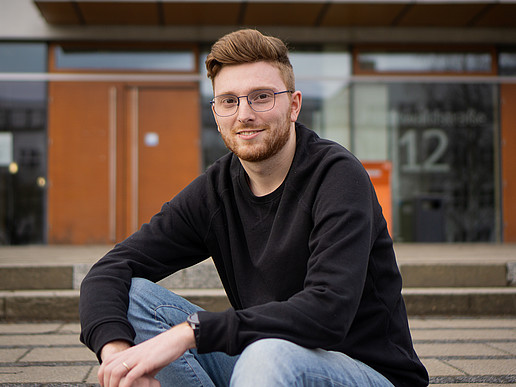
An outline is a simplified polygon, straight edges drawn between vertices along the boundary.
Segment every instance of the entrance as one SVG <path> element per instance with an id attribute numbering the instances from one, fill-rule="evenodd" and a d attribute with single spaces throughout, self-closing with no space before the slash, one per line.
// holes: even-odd
<path id="1" fill-rule="evenodd" d="M 198 175 L 200 169 L 198 88 L 195 83 L 179 84 L 140 84 L 97 82 L 52 82 L 49 86 L 49 132 L 48 242 L 76 244 L 114 243 L 128 236 L 159 211 L 162 204 L 169 200 Z"/>

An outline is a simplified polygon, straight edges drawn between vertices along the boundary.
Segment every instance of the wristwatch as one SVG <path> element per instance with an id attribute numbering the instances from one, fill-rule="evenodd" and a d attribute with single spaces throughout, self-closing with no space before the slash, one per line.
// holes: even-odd
<path id="1" fill-rule="evenodd" d="M 193 330 L 195 339 L 196 347 L 199 348 L 200 325 L 198 314 L 197 312 L 188 316 L 186 321 L 190 326 Z"/>

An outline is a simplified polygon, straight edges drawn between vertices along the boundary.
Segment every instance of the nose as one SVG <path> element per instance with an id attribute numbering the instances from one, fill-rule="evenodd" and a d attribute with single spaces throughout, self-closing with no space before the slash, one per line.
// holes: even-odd
<path id="1" fill-rule="evenodd" d="M 238 121 L 243 122 L 247 122 L 253 120 L 255 112 L 254 111 L 251 107 L 247 98 L 245 96 L 243 97 L 239 97 L 239 105 L 237 113 L 237 117 Z"/>

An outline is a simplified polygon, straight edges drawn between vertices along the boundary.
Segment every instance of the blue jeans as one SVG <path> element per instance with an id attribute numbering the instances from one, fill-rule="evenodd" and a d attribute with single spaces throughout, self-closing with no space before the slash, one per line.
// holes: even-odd
<path id="1" fill-rule="evenodd" d="M 168 386 L 205 386 L 257 387 L 270 386 L 318 386 L 359 386 L 392 387 L 391 383 L 383 376 L 368 366 L 341 353 L 319 349 L 307 349 L 285 340 L 275 339 L 263 339 L 250 344 L 240 356 L 232 356 L 219 352 L 204 354 L 198 354 L 196 350 L 187 351 L 183 356 L 160 371 L 156 377 L 163 387 Z M 202 309 L 164 288 L 149 281 L 141 279 L 133 279 L 130 295 L 130 302 L 128 316 L 136 332 L 135 343 L 139 343 L 166 331 L 171 327 L 186 321 L 187 316 Z"/>

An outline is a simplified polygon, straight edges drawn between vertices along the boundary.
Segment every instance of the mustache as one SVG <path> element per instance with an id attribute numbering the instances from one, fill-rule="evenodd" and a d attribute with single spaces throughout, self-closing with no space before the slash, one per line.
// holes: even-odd
<path id="1" fill-rule="evenodd" d="M 269 128 L 269 124 L 256 125 L 254 124 L 238 124 L 240 125 L 234 127 L 233 130 L 233 132 L 238 132 L 248 130 L 260 130 L 267 129 Z"/>

